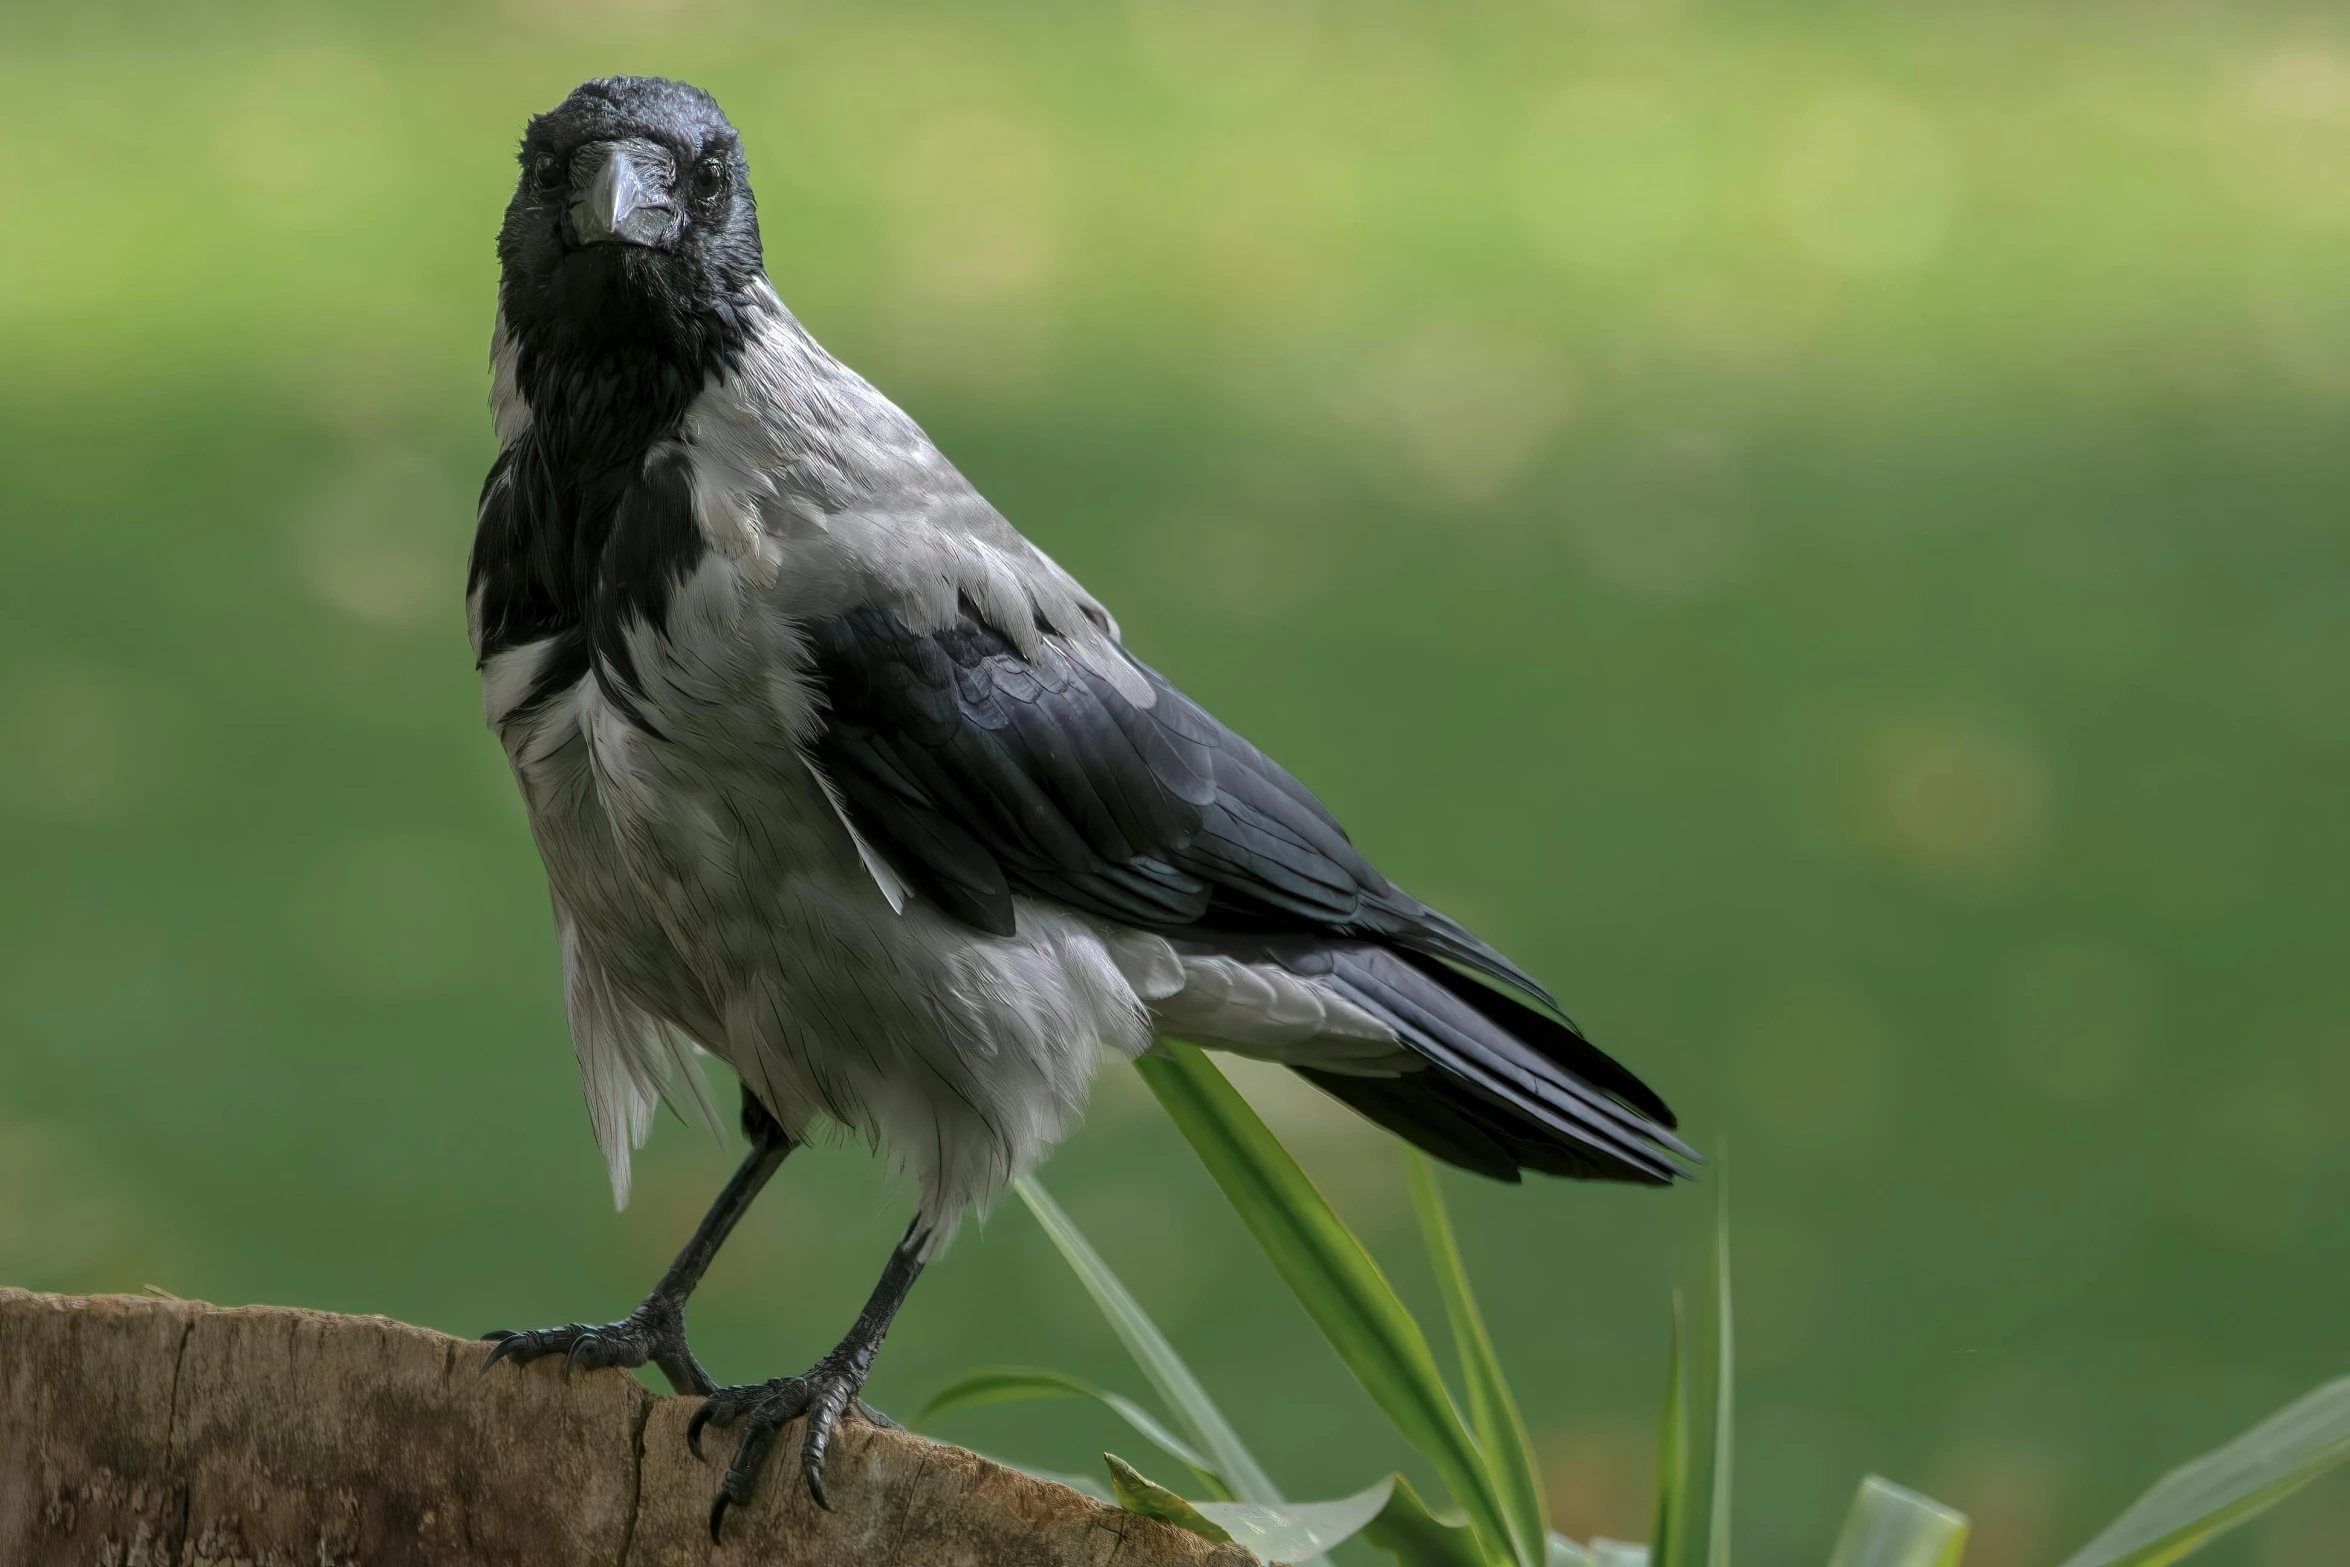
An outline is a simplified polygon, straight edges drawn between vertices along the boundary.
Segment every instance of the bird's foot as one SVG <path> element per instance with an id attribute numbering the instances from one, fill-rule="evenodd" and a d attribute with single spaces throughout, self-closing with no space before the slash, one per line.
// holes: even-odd
<path id="1" fill-rule="evenodd" d="M 660 1367 L 678 1393 L 709 1393 L 714 1386 L 690 1351 L 681 1305 L 655 1295 L 620 1321 L 600 1325 L 576 1324 L 518 1332 L 502 1330 L 484 1336 L 495 1343 L 482 1364 L 485 1372 L 502 1359 L 522 1363 L 561 1353 L 566 1376 L 574 1369 L 637 1368 L 652 1363 Z"/>
<path id="2" fill-rule="evenodd" d="M 851 1415 L 877 1425 L 895 1425 L 859 1399 L 868 1357 L 836 1350 L 804 1375 L 777 1378 L 764 1383 L 720 1388 L 711 1394 L 688 1422 L 688 1444 L 698 1458 L 703 1427 L 742 1428 L 734 1454 L 708 1516 L 711 1536 L 715 1543 L 727 1508 L 746 1503 L 753 1493 L 782 1427 L 804 1414 L 807 1420 L 800 1451 L 800 1469 L 813 1501 L 829 1509 L 822 1473 L 832 1435 L 842 1416 Z"/>

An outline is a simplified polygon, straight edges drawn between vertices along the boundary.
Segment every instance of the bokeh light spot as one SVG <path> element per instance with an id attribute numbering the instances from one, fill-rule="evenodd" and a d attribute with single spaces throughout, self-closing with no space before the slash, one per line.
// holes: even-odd
<path id="1" fill-rule="evenodd" d="M 1868 759 L 1867 833 L 1883 853 L 1950 883 L 1977 886 L 2003 885 L 2024 877 L 2037 865 L 2048 829 L 2051 788 L 2039 758 L 2014 736 L 1963 720 L 1921 717 L 1891 725 L 1878 736 Z"/>
<path id="2" fill-rule="evenodd" d="M 1820 98 L 1799 114 L 1780 136 L 1774 173 L 1780 220 L 1800 252 L 1835 270 L 1863 273 L 1912 268 L 1930 259 L 1942 248 L 1957 208 L 1958 171 L 1954 152 L 1932 117 L 1920 106 L 1877 90 L 1854 90 Z"/>
<path id="3" fill-rule="evenodd" d="M 1653 1487 L 1653 1432 L 1627 1422 L 1587 1422 L 1545 1434 L 1538 1444 L 1542 1483 L 1553 1527 L 1575 1540 L 1589 1540 L 1594 1537 L 1645 1538 L 1652 1520 L 1643 1505 Z"/>
<path id="4" fill-rule="evenodd" d="M 1433 499 L 1466 504 L 1490 500 L 1512 488 L 1575 409 L 1575 387 L 1567 366 L 1546 341 L 1501 334 L 1478 324 L 1434 323 L 1383 347 L 1336 399 L 1342 415 L 1374 434 Z"/>
<path id="5" fill-rule="evenodd" d="M 1953 1450 L 1936 1465 L 1929 1481 L 1929 1493 L 1966 1512 L 1973 1524 L 1966 1552 L 1967 1567 L 2034 1567 L 2052 1557 L 2059 1543 L 2056 1533 L 2058 1494 L 2053 1455 L 2039 1444 L 2022 1438 L 1973 1440 Z"/>
<path id="6" fill-rule="evenodd" d="M 1674 249 L 1692 230 L 1704 201 L 1707 172 L 1694 126 L 1685 111 L 1658 92 L 1628 83 L 1571 87 L 1537 113 L 1518 159 L 1517 188 L 1521 213 L 1544 250 L 1565 263 L 1594 271 L 1618 271 L 1650 263 Z"/>
<path id="7" fill-rule="evenodd" d="M 2350 57 L 2323 44 L 2299 43 L 2276 50 L 2253 65 L 2224 97 L 2216 121 L 2216 134 L 2227 177 L 2267 211 L 2295 223 L 2321 227 L 2350 226 Z"/>

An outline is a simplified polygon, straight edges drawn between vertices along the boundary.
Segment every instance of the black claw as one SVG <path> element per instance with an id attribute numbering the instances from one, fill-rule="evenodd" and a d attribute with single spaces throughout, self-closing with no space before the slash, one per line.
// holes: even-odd
<path id="1" fill-rule="evenodd" d="M 501 1360 L 513 1355 L 528 1357 L 522 1353 L 528 1348 L 525 1342 L 526 1335 L 509 1330 L 499 1330 L 485 1337 L 493 1344 L 480 1367 L 481 1372 L 486 1373 Z"/>
<path id="2" fill-rule="evenodd" d="M 701 1431 L 712 1420 L 710 1400 L 706 1399 L 690 1419 L 686 1437 L 689 1449 L 696 1459 L 704 1458 L 700 1446 Z M 712 1524 L 713 1530 L 717 1527 L 714 1513 Z"/>
<path id="3" fill-rule="evenodd" d="M 787 1412 L 783 1400 L 773 1400 L 755 1411 L 742 1436 L 736 1454 L 721 1483 L 720 1495 L 733 1502 L 747 1503 L 754 1492 L 781 1427 L 797 1411 Z"/>
<path id="4" fill-rule="evenodd" d="M 801 1467 L 809 1493 L 819 1507 L 830 1510 L 823 1482 L 823 1471 L 828 1453 L 830 1438 L 844 1400 L 834 1394 L 818 1399 L 809 1410 L 802 1446 Z"/>
<path id="5" fill-rule="evenodd" d="M 729 1499 L 722 1491 L 713 1502 L 709 1515 L 709 1531 L 711 1540 L 714 1545 L 719 1543 L 722 1520 L 729 1506 Z"/>

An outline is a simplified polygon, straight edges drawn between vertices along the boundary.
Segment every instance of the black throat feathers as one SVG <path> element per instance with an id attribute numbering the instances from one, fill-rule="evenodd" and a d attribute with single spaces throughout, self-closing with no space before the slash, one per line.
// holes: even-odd
<path id="1" fill-rule="evenodd" d="M 644 692 L 625 632 L 636 623 L 664 631 L 670 595 L 699 562 L 706 546 L 694 519 L 687 459 L 682 450 L 660 448 L 676 439 L 687 410 L 707 385 L 739 368 L 759 312 L 747 302 L 693 314 L 688 332 L 663 311 L 628 310 L 614 290 L 563 304 L 601 306 L 602 322 L 580 320 L 572 311 L 533 312 L 507 325 L 515 334 L 516 386 L 531 411 L 528 427 L 498 458 L 485 480 L 467 584 L 480 625 L 481 661 L 520 646 L 553 639 L 519 711 L 536 707 L 592 670 L 607 695 L 634 723 L 651 730 L 637 705 Z"/>

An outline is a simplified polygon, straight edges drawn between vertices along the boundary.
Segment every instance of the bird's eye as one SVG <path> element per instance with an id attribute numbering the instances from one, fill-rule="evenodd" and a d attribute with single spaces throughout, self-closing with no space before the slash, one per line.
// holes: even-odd
<path id="1" fill-rule="evenodd" d="M 533 159 L 530 167 L 533 183 L 542 192 L 552 192 L 559 188 L 561 181 L 562 165 L 553 153 L 542 152 Z"/>
<path id="2" fill-rule="evenodd" d="M 714 157 L 697 163 L 692 180 L 692 195 L 698 201 L 709 202 L 723 194 L 729 184 L 730 174 L 724 162 Z"/>

